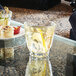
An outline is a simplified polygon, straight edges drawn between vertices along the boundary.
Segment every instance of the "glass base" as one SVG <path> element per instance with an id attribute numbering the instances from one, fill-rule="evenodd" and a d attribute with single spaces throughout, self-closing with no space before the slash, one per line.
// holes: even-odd
<path id="1" fill-rule="evenodd" d="M 49 52 L 45 53 L 38 53 L 30 52 L 30 54 L 31 56 L 40 58 L 43 57 L 49 57 Z"/>

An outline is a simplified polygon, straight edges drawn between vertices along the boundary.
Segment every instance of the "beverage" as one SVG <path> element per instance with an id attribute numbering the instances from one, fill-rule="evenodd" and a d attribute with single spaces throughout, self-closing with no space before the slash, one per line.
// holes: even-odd
<path id="1" fill-rule="evenodd" d="M 52 45 L 53 38 L 55 29 L 55 26 L 25 26 L 25 35 L 28 49 L 29 49 L 31 55 L 43 56 L 47 56 Z M 54 22 L 53 25 L 55 25 Z"/>

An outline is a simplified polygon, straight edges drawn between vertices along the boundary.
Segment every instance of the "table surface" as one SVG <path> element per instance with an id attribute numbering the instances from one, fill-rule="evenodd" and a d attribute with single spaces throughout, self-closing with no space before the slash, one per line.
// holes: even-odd
<path id="1" fill-rule="evenodd" d="M 12 59 L 0 60 L 0 76 L 40 76 L 38 75 L 43 76 L 51 76 L 51 71 L 54 71 L 53 72 L 53 76 L 73 76 L 73 67 L 72 63 L 73 61 L 72 57 L 73 58 L 72 56 L 75 54 L 76 46 L 76 42 L 72 40 L 62 37 L 61 37 L 57 35 L 55 35 L 54 38 L 53 44 L 51 49 L 50 52 L 49 58 L 45 59 L 46 58 L 42 59 L 33 58 L 29 56 L 29 52 L 26 46 L 26 43 L 23 43 L 23 44 L 16 47 L 12 47 L 14 50 L 14 58 Z M 52 70 L 51 69 L 51 63 L 52 65 Z"/>

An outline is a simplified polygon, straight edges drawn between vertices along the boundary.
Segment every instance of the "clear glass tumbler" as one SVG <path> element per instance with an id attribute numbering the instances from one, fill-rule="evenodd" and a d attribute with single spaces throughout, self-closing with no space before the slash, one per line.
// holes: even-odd
<path id="1" fill-rule="evenodd" d="M 34 23 L 28 23 L 26 22 L 24 23 L 25 27 L 25 34 L 27 46 L 30 52 L 31 57 L 32 56 L 39 57 L 45 57 L 49 56 L 49 52 L 52 45 L 54 34 L 56 24 L 54 22 L 50 21 L 44 24 L 45 25 L 37 24 L 37 25 Z"/>

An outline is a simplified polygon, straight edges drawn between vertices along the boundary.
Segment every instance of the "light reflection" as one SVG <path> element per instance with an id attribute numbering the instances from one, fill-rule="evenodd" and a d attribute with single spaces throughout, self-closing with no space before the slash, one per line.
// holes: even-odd
<path id="1" fill-rule="evenodd" d="M 52 73 L 52 69 L 51 64 L 48 58 L 39 58 L 31 57 L 30 55 L 29 60 L 29 61 L 27 65 L 26 70 L 25 76 L 53 76 Z"/>

